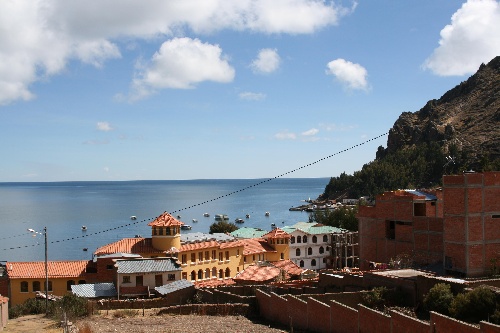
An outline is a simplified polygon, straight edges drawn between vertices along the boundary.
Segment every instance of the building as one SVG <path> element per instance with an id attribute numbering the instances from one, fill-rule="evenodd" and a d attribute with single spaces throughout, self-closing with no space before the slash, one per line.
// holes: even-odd
<path id="1" fill-rule="evenodd" d="M 338 228 L 323 225 L 318 223 L 299 222 L 290 227 L 284 227 L 283 230 L 290 235 L 290 246 L 289 251 L 290 259 L 301 268 L 316 270 L 327 268 L 341 268 L 348 265 L 352 267 L 357 263 L 356 249 L 357 247 L 357 233 Z"/>
<path id="2" fill-rule="evenodd" d="M 37 295 L 44 297 L 46 280 L 45 262 L 7 262 L 6 265 L 9 287 L 9 296 L 12 307 L 22 303 L 28 299 L 37 297 Z M 49 298 L 52 296 L 63 296 L 71 291 L 71 287 L 76 284 L 85 284 L 91 282 L 95 282 L 97 277 L 95 266 L 92 261 L 47 261 L 48 283 L 48 292 Z"/>
<path id="3" fill-rule="evenodd" d="M 447 273 L 471 277 L 488 275 L 500 262 L 500 186 L 500 172 L 487 172 L 483 173 L 468 173 L 443 177 L 443 188 L 431 191 L 402 190 L 387 192 L 377 196 L 375 206 L 360 206 L 358 213 L 361 268 L 368 269 L 374 263 L 388 263 L 392 260 L 397 262 L 405 258 L 419 265 L 427 265 Z"/>

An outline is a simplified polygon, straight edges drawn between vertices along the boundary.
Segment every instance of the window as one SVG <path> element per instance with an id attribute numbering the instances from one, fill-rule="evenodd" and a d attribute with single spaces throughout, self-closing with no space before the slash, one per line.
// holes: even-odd
<path id="1" fill-rule="evenodd" d="M 182 279 L 187 280 L 187 272 L 182 272 Z"/>
<path id="2" fill-rule="evenodd" d="M 395 239 L 395 221 L 386 221 L 386 238 L 389 239 Z"/>
<path id="3" fill-rule="evenodd" d="M 155 287 L 159 287 L 163 285 L 163 276 L 160 274 L 156 275 L 155 276 Z M 170 280 L 170 275 L 174 275 L 173 274 L 169 274 L 169 278 Z M 175 279 L 175 274 L 174 276 L 174 281 Z"/>
<path id="4" fill-rule="evenodd" d="M 239 249 L 237 249 L 236 255 L 238 258 L 240 253 Z"/>
<path id="5" fill-rule="evenodd" d="M 426 204 L 424 203 L 414 203 L 414 216 L 426 216 Z"/>
<path id="6" fill-rule="evenodd" d="M 196 280 L 196 274 L 194 270 L 191 272 L 191 280 L 194 281 Z"/>
<path id="7" fill-rule="evenodd" d="M 323 242 L 328 242 L 328 237 L 329 236 L 325 235 L 323 237 Z"/>
<path id="8" fill-rule="evenodd" d="M 308 255 L 312 255 L 312 251 L 313 252 L 311 247 L 309 247 L 308 250 Z"/>
<path id="9" fill-rule="evenodd" d="M 192 263 L 196 262 L 196 254 L 195 253 L 191 253 L 191 261 Z"/>
<path id="10" fill-rule="evenodd" d="M 205 251 L 205 260 L 209 260 L 210 258 L 210 252 L 209 251 Z"/>
<path id="11" fill-rule="evenodd" d="M 166 235 L 170 235 L 170 227 L 167 226 L 166 229 L 165 235 L 166 233 Z"/>
<path id="12" fill-rule="evenodd" d="M 225 277 L 223 276 L 224 272 L 221 268 L 219 271 L 219 278 L 223 279 L 221 278 Z"/>
<path id="13" fill-rule="evenodd" d="M 168 281 L 175 281 L 176 279 L 176 275 L 171 273 L 167 275 Z"/>
<path id="14" fill-rule="evenodd" d="M 211 259 L 214 260 L 216 259 L 216 250 L 212 250 L 212 254 Z"/>
<path id="15" fill-rule="evenodd" d="M 280 258 L 282 261 L 284 258 L 284 253 L 281 253 Z"/>
<path id="16" fill-rule="evenodd" d="M 143 276 L 136 276 L 136 286 L 143 286 Z"/>
<path id="17" fill-rule="evenodd" d="M 221 252 L 219 252 L 219 261 L 223 261 L 223 253 Z"/>
<path id="18" fill-rule="evenodd" d="M 307 243 L 307 236 L 305 235 L 301 238 L 303 238 L 302 241 L 303 239 L 303 243 Z"/>
<path id="19" fill-rule="evenodd" d="M 324 248 L 321 246 L 319 249 L 319 253 L 322 254 L 324 253 Z"/>
<path id="20" fill-rule="evenodd" d="M 73 280 L 68 280 L 67 283 L 67 291 L 71 291 L 71 286 L 74 285 L 75 285 L 75 281 Z"/>
<path id="21" fill-rule="evenodd" d="M 159 230 L 158 234 L 160 235 L 163 235 L 163 228 L 159 227 L 161 228 L 157 228 L 159 229 L 158 232 Z"/>
<path id="22" fill-rule="evenodd" d="M 182 264 L 186 264 L 187 262 L 187 256 L 186 254 L 182 254 L 181 259 Z"/>
<path id="23" fill-rule="evenodd" d="M 131 281 L 131 280 L 130 276 L 123 276 L 122 283 L 130 283 Z"/>
<path id="24" fill-rule="evenodd" d="M 199 252 L 198 255 L 198 261 L 203 261 L 203 252 Z"/>
<path id="25" fill-rule="evenodd" d="M 33 292 L 39 291 L 41 290 L 40 286 L 40 282 L 38 281 L 33 281 L 32 286 Z"/>
<path id="26" fill-rule="evenodd" d="M 113 270 L 113 267 L 115 266 L 111 265 L 106 265 L 106 269 L 109 270 Z"/>
<path id="27" fill-rule="evenodd" d="M 247 257 L 245 255 L 243 259 L 245 260 L 243 260 L 246 264 L 247 260 Z"/>
<path id="28" fill-rule="evenodd" d="M 311 266 L 315 267 L 316 265 L 316 261 L 317 260 L 313 259 L 311 261 Z"/>
<path id="29" fill-rule="evenodd" d="M 48 291 L 52 291 L 52 281 L 48 281 Z M 45 284 L 44 286 L 44 292 L 45 290 Z"/>
<path id="30" fill-rule="evenodd" d="M 230 277 L 230 269 L 228 268 L 226 268 L 225 273 L 225 277 L 228 278 Z"/>
<path id="31" fill-rule="evenodd" d="M 290 240 L 291 244 L 294 244 L 295 242 L 295 238 L 293 235 Z"/>
<path id="32" fill-rule="evenodd" d="M 314 235 L 312 238 L 312 242 L 315 243 L 317 243 L 317 236 Z"/>
<path id="33" fill-rule="evenodd" d="M 301 252 L 299 248 L 297 248 L 296 251 L 296 255 L 298 258 L 301 254 Z"/>
<path id="34" fill-rule="evenodd" d="M 157 235 L 157 230 L 155 226 L 153 229 L 153 235 Z"/>
<path id="35" fill-rule="evenodd" d="M 212 278 L 217 278 L 217 270 L 214 266 L 212 269 Z"/>
<path id="36" fill-rule="evenodd" d="M 302 259 L 299 264 L 300 267 L 304 267 L 304 262 Z"/>
<path id="37" fill-rule="evenodd" d="M 26 281 L 22 281 L 20 285 L 20 291 L 26 293 L 28 292 L 28 282 Z"/>
<path id="38" fill-rule="evenodd" d="M 205 271 L 205 279 L 209 279 L 210 277 L 210 270 L 208 267 Z"/>
<path id="39" fill-rule="evenodd" d="M 203 270 L 200 269 L 198 272 L 198 277 L 199 281 L 201 279 L 203 279 Z"/>
<path id="40" fill-rule="evenodd" d="M 225 259 L 228 260 L 229 260 L 229 251 L 225 251 Z"/>
<path id="41" fill-rule="evenodd" d="M 302 240 L 301 236 L 297 236 L 297 243 L 301 243 L 301 239 Z"/>

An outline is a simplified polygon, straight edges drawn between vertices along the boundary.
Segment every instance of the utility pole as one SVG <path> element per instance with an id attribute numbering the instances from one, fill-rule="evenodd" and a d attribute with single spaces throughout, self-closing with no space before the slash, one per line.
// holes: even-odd
<path id="1" fill-rule="evenodd" d="M 45 311 L 46 317 L 48 314 L 48 287 L 49 283 L 48 276 L 48 257 L 47 238 L 47 227 L 44 227 L 44 231 L 45 249 L 45 279 L 46 277 L 45 284 Z"/>

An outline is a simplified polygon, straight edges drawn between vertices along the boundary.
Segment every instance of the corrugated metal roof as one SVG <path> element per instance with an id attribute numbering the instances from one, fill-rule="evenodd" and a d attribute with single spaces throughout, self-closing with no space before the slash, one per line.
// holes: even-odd
<path id="1" fill-rule="evenodd" d="M 98 283 L 94 284 L 86 284 L 72 285 L 71 288 L 72 293 L 78 296 L 87 298 L 108 297 L 116 297 L 117 293 L 116 289 L 113 283 Z"/>
<path id="2" fill-rule="evenodd" d="M 118 269 L 117 268 L 117 272 L 121 274 L 146 273 L 166 272 L 173 271 L 180 271 L 182 270 L 179 264 L 176 263 L 176 259 L 168 258 L 155 258 L 153 259 L 129 260 L 117 260 L 115 265 Z"/>
<path id="3" fill-rule="evenodd" d="M 193 283 L 187 280 L 183 279 L 180 280 L 176 281 L 175 281 L 165 285 L 159 287 L 155 287 L 155 290 L 162 295 L 166 295 L 173 292 L 187 288 L 191 287 L 195 287 Z"/>
<path id="4" fill-rule="evenodd" d="M 268 232 L 269 231 L 258 228 L 247 227 L 243 227 L 230 233 L 233 236 L 239 238 L 259 238 L 268 233 Z"/>
<path id="5" fill-rule="evenodd" d="M 222 233 L 216 233 L 212 234 L 197 232 L 193 232 L 195 233 L 181 234 L 180 236 L 181 242 L 198 241 L 205 241 L 214 240 L 219 241 L 232 240 L 235 238 L 231 235 L 229 235 Z"/>
<path id="6" fill-rule="evenodd" d="M 420 191 L 416 190 L 410 190 L 408 189 L 404 191 L 406 192 L 415 195 L 420 196 L 424 196 L 426 201 L 432 201 L 437 200 L 437 197 L 434 195 Z"/>

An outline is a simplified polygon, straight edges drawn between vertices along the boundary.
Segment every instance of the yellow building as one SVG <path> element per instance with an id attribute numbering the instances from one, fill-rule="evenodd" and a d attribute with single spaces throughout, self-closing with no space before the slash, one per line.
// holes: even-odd
<path id="1" fill-rule="evenodd" d="M 9 295 L 11 306 L 19 304 L 30 298 L 35 298 L 39 294 L 45 295 L 46 274 L 44 261 L 38 262 L 6 262 L 6 269 L 9 281 Z M 52 296 L 63 296 L 71 291 L 71 285 L 93 282 L 96 278 L 95 269 L 92 262 L 83 260 L 84 261 L 48 261 L 47 266 L 48 270 L 48 292 L 49 298 Z"/>

